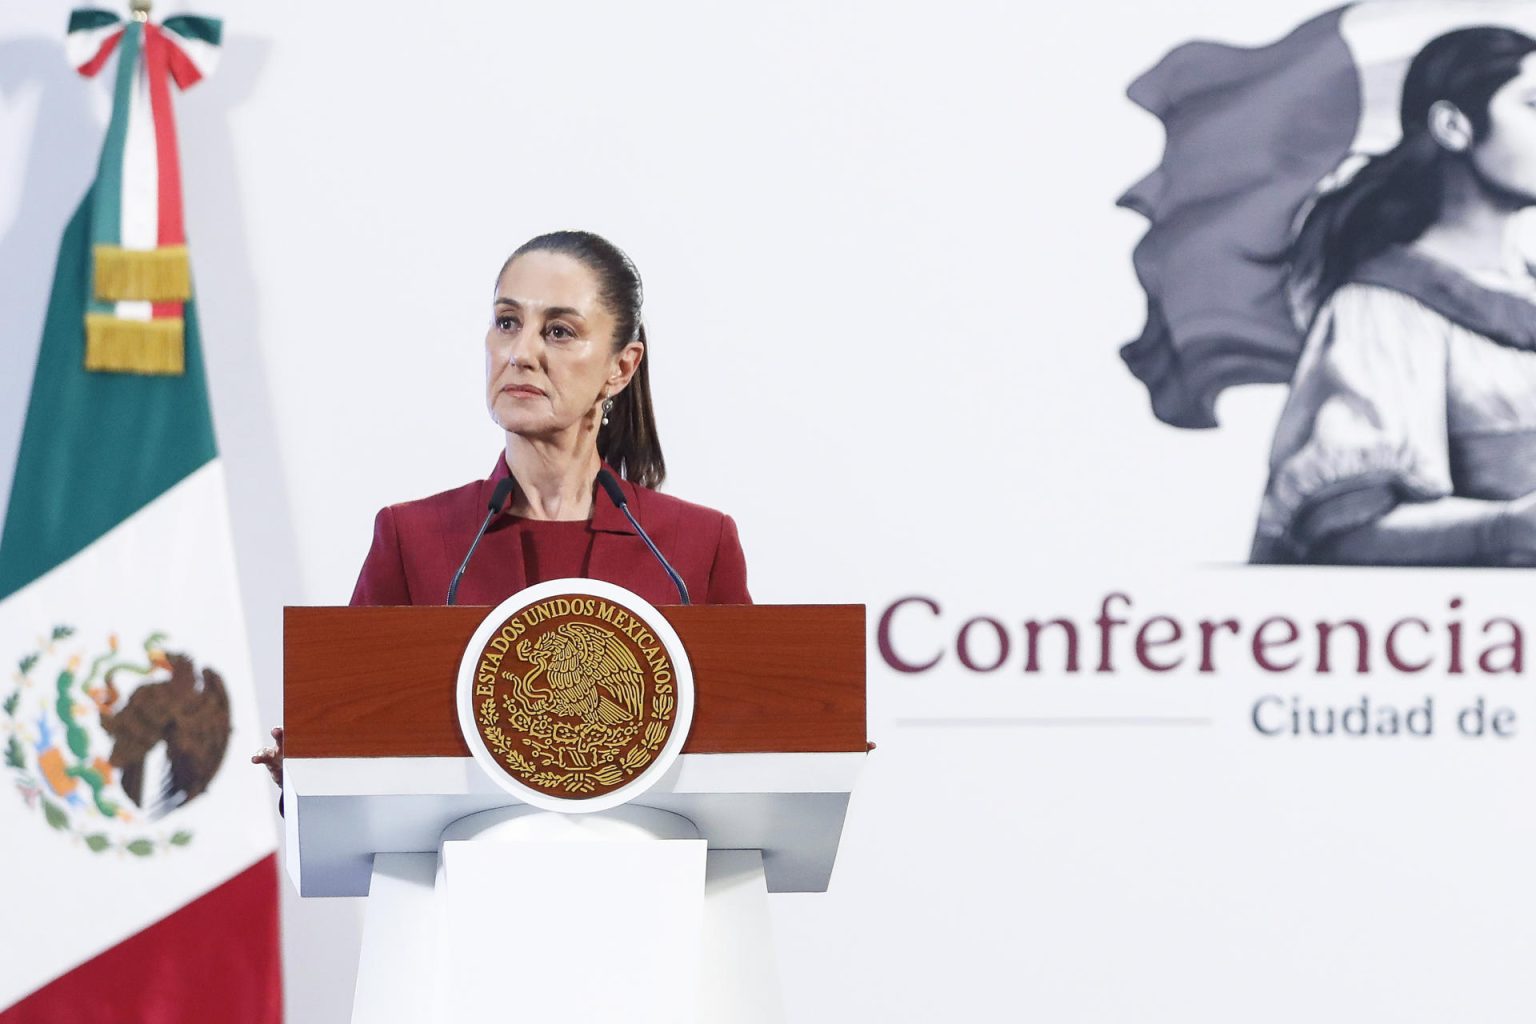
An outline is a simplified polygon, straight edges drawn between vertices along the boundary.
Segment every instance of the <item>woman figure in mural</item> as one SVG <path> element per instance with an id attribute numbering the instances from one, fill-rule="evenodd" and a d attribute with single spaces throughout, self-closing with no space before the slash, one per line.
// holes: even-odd
<path id="1" fill-rule="evenodd" d="M 1479 565 L 1536 565 L 1536 280 L 1516 244 L 1516 215 L 1536 202 L 1536 41 L 1509 28 L 1482 27 L 1456 30 L 1432 40 L 1412 59 L 1401 96 L 1402 139 L 1392 150 L 1367 162 L 1344 186 L 1321 197 L 1307 215 L 1289 254 L 1291 299 L 1310 328 L 1278 426 L 1252 553 L 1254 562 Z"/>

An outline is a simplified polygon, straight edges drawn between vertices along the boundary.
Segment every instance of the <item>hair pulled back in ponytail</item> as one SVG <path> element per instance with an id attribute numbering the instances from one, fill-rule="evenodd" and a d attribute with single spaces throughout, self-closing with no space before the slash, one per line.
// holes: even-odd
<path id="1" fill-rule="evenodd" d="M 665 479 L 665 464 L 657 433 L 649 382 L 650 351 L 642 318 L 643 288 L 638 269 L 624 252 L 601 236 L 585 231 L 558 231 L 535 237 L 521 245 L 505 262 L 502 271 L 520 256 L 532 252 L 550 252 L 571 256 L 593 272 L 598 279 L 600 300 L 617 321 L 613 344 L 615 351 L 634 340 L 645 346 L 644 354 L 627 387 L 613 398 L 614 405 L 608 416 L 609 423 L 600 430 L 598 442 L 599 455 L 625 479 L 654 489 Z"/>
<path id="2" fill-rule="evenodd" d="M 1509 28 L 1475 27 L 1448 32 L 1428 42 L 1411 61 L 1404 83 L 1400 112 L 1402 138 L 1392 150 L 1369 160 L 1349 182 L 1316 200 L 1290 250 L 1292 288 L 1301 294 L 1303 306 L 1315 311 L 1367 261 L 1391 247 L 1411 243 L 1440 218 L 1445 194 L 1445 170 L 1449 161 L 1466 158 L 1442 147 L 1429 130 L 1430 109 L 1439 101 L 1451 102 L 1470 122 L 1475 145 L 1489 130 L 1489 102 L 1498 89 L 1519 74 L 1522 58 L 1536 50 L 1536 40 Z"/>

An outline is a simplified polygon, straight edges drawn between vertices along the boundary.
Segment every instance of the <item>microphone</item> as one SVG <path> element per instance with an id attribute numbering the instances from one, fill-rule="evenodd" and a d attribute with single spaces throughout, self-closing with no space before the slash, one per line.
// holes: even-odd
<path id="1" fill-rule="evenodd" d="M 685 583 L 663 555 L 629 509 L 628 501 L 614 476 L 604 467 L 599 470 L 596 478 L 597 482 L 632 525 L 678 590 L 682 605 L 690 605 L 691 601 Z"/>
<path id="2" fill-rule="evenodd" d="M 478 531 L 462 563 L 453 578 L 447 593 L 446 604 L 453 605 L 459 584 L 478 545 L 491 523 L 502 512 L 502 507 L 515 486 L 515 480 L 510 475 L 497 485 L 489 502 L 489 512 Z"/>

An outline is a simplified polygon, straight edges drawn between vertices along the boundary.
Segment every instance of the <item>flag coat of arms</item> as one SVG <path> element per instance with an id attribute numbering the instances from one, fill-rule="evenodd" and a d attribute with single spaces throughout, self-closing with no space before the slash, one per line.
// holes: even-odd
<path id="1" fill-rule="evenodd" d="M 273 795 L 264 775 L 236 753 L 260 746 L 248 647 L 235 572 L 223 474 L 213 431 L 184 227 L 172 94 L 210 72 L 221 32 L 215 20 L 181 15 L 158 25 L 98 9 L 72 14 L 67 50 L 83 76 L 108 72 L 113 101 L 96 180 L 65 228 L 0 544 L 0 884 L 7 897 L 0 938 L 0 1021 L 279 1022 L 281 1013 Z"/>

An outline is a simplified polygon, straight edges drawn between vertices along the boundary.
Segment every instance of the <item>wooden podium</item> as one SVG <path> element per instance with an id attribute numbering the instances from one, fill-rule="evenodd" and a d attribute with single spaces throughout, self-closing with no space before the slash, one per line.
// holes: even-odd
<path id="1" fill-rule="evenodd" d="M 480 607 L 286 608 L 284 627 L 286 865 L 303 896 L 369 896 L 353 1021 L 362 1022 L 446 1020 L 497 1013 L 532 1020 L 593 1019 L 613 1011 L 627 1021 L 781 1021 L 765 893 L 826 890 L 854 780 L 866 756 L 864 607 L 840 606 L 668 606 L 659 610 L 681 639 L 694 673 L 695 711 L 686 744 L 666 776 L 629 805 L 588 815 L 533 814 L 483 773 L 460 734 L 453 692 L 464 648 L 489 609 Z M 474 900 L 442 897 L 451 851 L 460 893 L 475 870 Z M 582 916 L 577 905 L 598 907 L 618 928 Z M 559 980 L 565 969 L 581 982 L 578 996 Z"/>

